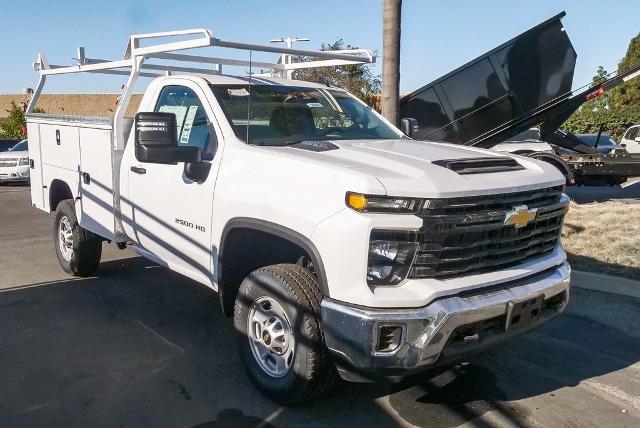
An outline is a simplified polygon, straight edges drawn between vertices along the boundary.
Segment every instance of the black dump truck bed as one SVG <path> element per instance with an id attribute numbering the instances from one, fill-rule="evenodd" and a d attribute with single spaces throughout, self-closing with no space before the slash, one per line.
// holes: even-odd
<path id="1" fill-rule="evenodd" d="M 578 183 L 586 184 L 590 181 L 618 184 L 630 176 L 640 176 L 640 158 L 628 154 L 602 155 L 594 148 L 585 144 L 574 135 L 560 131 L 560 126 L 585 102 L 640 75 L 640 64 L 595 86 L 587 86 L 572 92 L 573 77 L 577 55 L 561 22 L 566 12 L 562 12 L 402 98 L 400 104 L 400 118 L 415 118 L 419 125 L 412 135 L 415 139 L 446 142 L 490 148 L 538 125 L 543 140 L 576 152 L 578 156 L 547 156 L 543 159 L 556 164 L 572 183 L 574 174 Z"/>
<path id="2" fill-rule="evenodd" d="M 404 97 L 400 104 L 401 118 L 416 118 L 420 129 L 414 137 L 419 139 L 450 142 L 489 147 L 505 140 L 531 127 L 531 116 L 537 111 L 552 106 L 570 97 L 576 58 L 576 53 L 561 23 L 561 19 L 566 14 L 562 12 L 490 51 Z"/>
<path id="3" fill-rule="evenodd" d="M 551 135 L 561 126 L 563 122 L 585 102 L 640 75 L 640 64 L 593 87 L 584 87 L 572 93 L 573 74 L 577 55 L 560 21 L 566 14 L 562 12 L 475 59 L 402 98 L 400 104 L 400 117 L 405 118 L 416 118 L 420 130 L 413 136 L 417 139 L 451 142 L 490 148 L 534 126 L 540 125 L 543 136 Z M 598 153 L 590 147 L 570 139 L 566 141 L 566 148 L 585 153 Z M 560 138 L 553 142 L 564 146 Z"/>

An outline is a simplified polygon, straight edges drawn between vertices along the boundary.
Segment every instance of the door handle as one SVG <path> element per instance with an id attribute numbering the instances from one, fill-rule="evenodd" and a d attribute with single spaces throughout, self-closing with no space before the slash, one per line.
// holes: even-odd
<path id="1" fill-rule="evenodd" d="M 129 169 L 133 172 L 137 174 L 144 174 L 146 173 L 146 169 L 141 167 L 133 166 Z"/>
<path id="2" fill-rule="evenodd" d="M 88 185 L 91 184 L 91 178 L 89 173 L 83 172 L 82 175 L 84 184 Z"/>

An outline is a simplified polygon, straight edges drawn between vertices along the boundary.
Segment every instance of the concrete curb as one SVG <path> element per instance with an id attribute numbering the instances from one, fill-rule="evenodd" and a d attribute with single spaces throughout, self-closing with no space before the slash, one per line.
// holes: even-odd
<path id="1" fill-rule="evenodd" d="M 572 273 L 571 286 L 574 287 L 609 293 L 617 294 L 636 298 L 640 299 L 640 282 L 624 278 L 602 274 L 598 274 L 573 270 Z"/>

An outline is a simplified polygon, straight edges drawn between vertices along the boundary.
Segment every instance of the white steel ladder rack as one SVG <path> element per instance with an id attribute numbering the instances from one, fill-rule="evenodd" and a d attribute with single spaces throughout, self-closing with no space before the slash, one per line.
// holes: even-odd
<path id="1" fill-rule="evenodd" d="M 129 77 L 123 88 L 120 100 L 113 119 L 114 127 L 114 149 L 119 150 L 124 148 L 124 138 L 123 117 L 132 95 L 132 91 L 138 77 L 159 77 L 165 74 L 186 73 L 205 75 L 213 75 L 220 74 L 219 69 L 194 67 L 163 63 L 153 64 L 145 62 L 152 59 L 168 61 L 206 64 L 219 67 L 223 65 L 269 69 L 273 77 L 284 77 L 287 71 L 299 69 L 356 64 L 374 63 L 377 57 L 372 50 L 360 49 L 333 51 L 316 51 L 230 41 L 215 38 L 210 29 L 188 29 L 186 30 L 130 35 L 122 60 L 112 61 L 85 57 L 85 48 L 77 47 L 77 65 L 66 66 L 49 64 L 45 55 L 39 54 L 33 67 L 40 73 L 39 80 L 27 108 L 27 113 L 32 113 L 46 81 L 47 76 L 77 73 L 92 73 L 124 75 Z M 259 52 L 276 53 L 281 55 L 280 60 L 274 63 L 186 54 L 181 52 L 208 47 L 216 47 Z M 142 42 L 161 38 L 182 38 L 180 40 L 142 46 Z M 285 59 L 294 55 L 311 59 L 301 62 L 291 62 Z"/>

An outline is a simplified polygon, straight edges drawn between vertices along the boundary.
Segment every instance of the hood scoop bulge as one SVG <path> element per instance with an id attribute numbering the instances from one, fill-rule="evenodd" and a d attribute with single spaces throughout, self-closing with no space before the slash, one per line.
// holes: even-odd
<path id="1" fill-rule="evenodd" d="M 525 168 L 514 159 L 509 157 L 480 157 L 478 158 L 457 159 L 445 160 L 438 160 L 431 162 L 434 164 L 453 171 L 460 175 L 471 174 L 481 174 L 501 172 L 521 170 Z"/>

